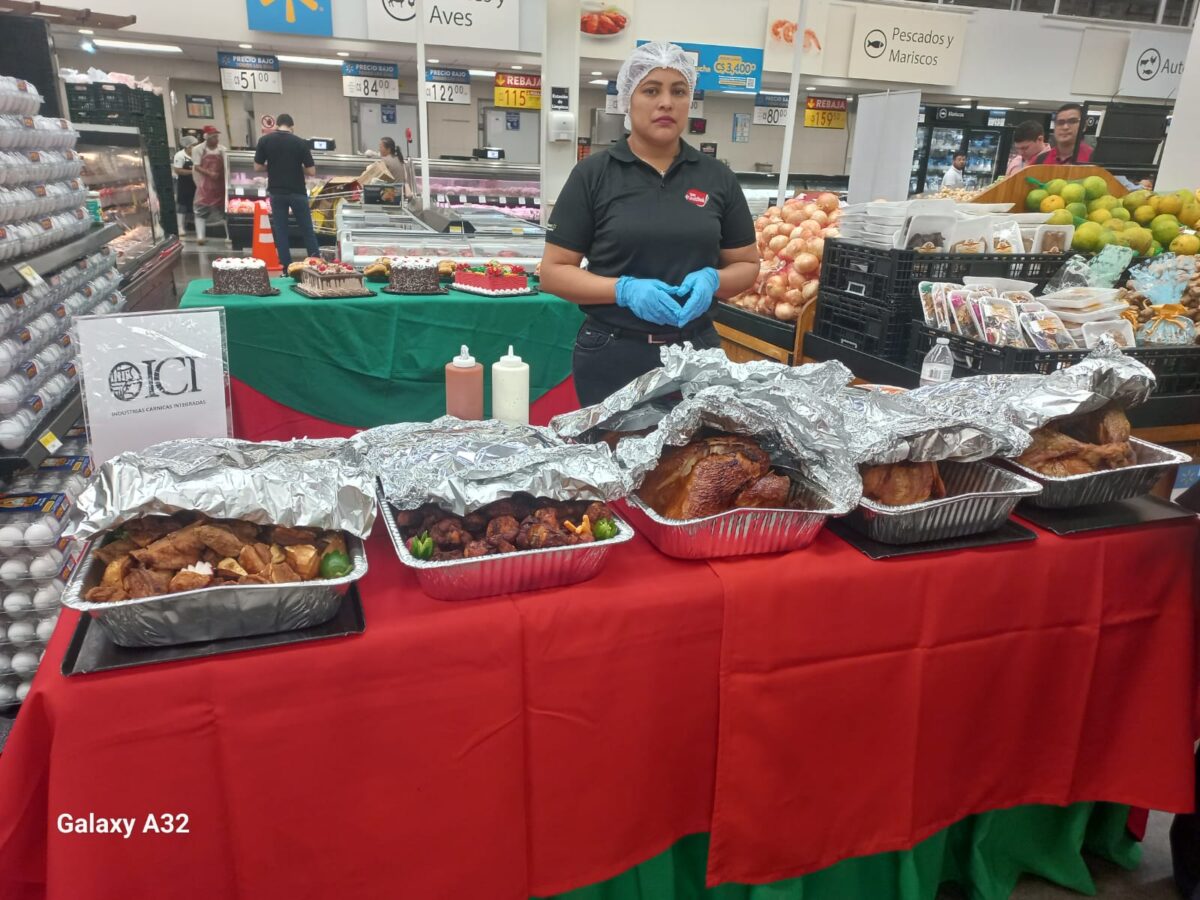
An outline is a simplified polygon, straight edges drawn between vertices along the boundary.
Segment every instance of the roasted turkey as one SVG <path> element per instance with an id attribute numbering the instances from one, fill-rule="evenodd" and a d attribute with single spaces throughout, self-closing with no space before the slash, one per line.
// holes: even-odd
<path id="1" fill-rule="evenodd" d="M 888 506 L 904 506 L 945 497 L 947 493 L 936 462 L 905 462 L 864 467 L 862 473 L 864 497 Z"/>
<path id="2" fill-rule="evenodd" d="M 1067 477 L 1126 467 L 1137 462 L 1130 441 L 1130 423 L 1122 410 L 1110 408 L 1043 427 L 1033 432 L 1033 444 L 1016 460 L 1020 464 L 1050 477 Z"/>
<path id="3" fill-rule="evenodd" d="M 666 452 L 657 467 L 647 477 L 638 494 L 642 500 L 664 518 L 679 520 L 702 518 L 742 507 L 763 508 L 787 508 L 791 488 L 790 479 L 772 471 L 770 458 L 757 442 L 750 438 L 737 436 L 717 436 L 705 438 Z"/>

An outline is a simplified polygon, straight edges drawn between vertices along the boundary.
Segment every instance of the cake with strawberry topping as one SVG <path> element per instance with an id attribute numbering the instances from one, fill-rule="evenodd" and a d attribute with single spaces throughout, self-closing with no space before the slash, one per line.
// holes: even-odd
<path id="1" fill-rule="evenodd" d="M 471 266 L 465 263 L 458 266 L 454 276 L 454 287 L 461 289 L 496 296 L 525 293 L 530 290 L 525 268 L 519 265 L 504 264 L 496 260 L 490 260 L 485 266 Z"/>
<path id="2" fill-rule="evenodd" d="M 354 266 L 335 260 L 327 262 L 318 258 L 307 258 L 298 273 L 298 286 L 302 292 L 310 296 L 324 298 L 361 296 L 371 293 L 365 286 L 363 275 L 356 270 Z"/>

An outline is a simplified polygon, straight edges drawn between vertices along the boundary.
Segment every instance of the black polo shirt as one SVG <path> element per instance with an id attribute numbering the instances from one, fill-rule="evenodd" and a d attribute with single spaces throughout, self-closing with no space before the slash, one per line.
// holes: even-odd
<path id="1" fill-rule="evenodd" d="M 548 221 L 547 242 L 587 256 L 589 271 L 602 276 L 653 278 L 678 286 L 689 273 L 708 267 L 719 268 L 719 251 L 754 245 L 757 238 L 747 199 L 730 168 L 681 141 L 681 151 L 664 176 L 633 154 L 625 138 L 611 147 L 578 163 L 568 178 Z M 604 304 L 583 307 L 589 316 L 608 326 L 651 333 L 677 331 L 641 320 L 625 308 Z"/>
<path id="2" fill-rule="evenodd" d="M 255 163 L 267 166 L 268 178 L 268 192 L 273 193 L 307 194 L 304 169 L 315 166 L 311 150 L 307 141 L 288 131 L 275 131 L 262 137 L 256 146 Z"/>

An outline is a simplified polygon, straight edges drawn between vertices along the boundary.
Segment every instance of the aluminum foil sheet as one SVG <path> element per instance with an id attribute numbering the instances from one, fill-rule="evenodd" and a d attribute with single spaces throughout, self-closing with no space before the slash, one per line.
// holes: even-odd
<path id="1" fill-rule="evenodd" d="M 805 478 L 830 502 L 830 515 L 841 515 L 853 508 L 861 495 L 861 477 L 848 452 L 848 442 L 839 413 L 805 385 L 795 381 L 776 381 L 735 387 L 723 385 L 704 388 L 680 401 L 651 434 L 619 440 L 614 455 L 630 477 L 631 493 L 658 464 L 666 446 L 685 446 L 704 428 L 757 438 L 778 466 L 802 471 Z"/>
<path id="2" fill-rule="evenodd" d="M 1064 477 L 1050 477 L 1011 460 L 1005 460 L 1004 465 L 1043 486 L 1042 492 L 1030 500 L 1033 505 L 1044 508 L 1071 508 L 1130 499 L 1148 493 L 1165 473 L 1173 467 L 1190 462 L 1190 455 L 1134 438 L 1130 438 L 1137 461 L 1135 465 L 1117 469 Z"/>
<path id="3" fill-rule="evenodd" d="M 523 592 L 580 583 L 596 576 L 607 562 L 610 554 L 616 547 L 632 540 L 635 532 L 620 516 L 614 516 L 619 532 L 610 540 L 567 547 L 537 549 L 470 559 L 439 561 L 418 560 L 412 556 L 396 524 L 395 511 L 381 494 L 379 499 L 387 529 L 401 562 L 413 570 L 423 591 L 435 599 L 451 601 L 471 600 L 501 594 Z"/>
<path id="4" fill-rule="evenodd" d="M 353 568 L 345 577 L 323 581 L 264 585 L 225 585 L 161 596 L 108 603 L 91 603 L 83 599 L 87 591 L 101 581 L 106 565 L 94 555 L 94 544 L 76 570 L 61 599 L 64 606 L 91 615 L 115 644 L 128 647 L 164 646 L 290 631 L 322 624 L 335 616 L 342 596 L 349 590 L 351 584 L 364 576 L 368 570 L 366 554 L 361 540 L 352 536 L 347 539 L 347 549 Z"/>
<path id="5" fill-rule="evenodd" d="M 161 443 L 140 451 L 123 453 L 103 464 L 87 489 L 80 496 L 67 528 L 68 535 L 84 540 L 141 515 L 196 511 L 218 518 L 241 519 L 263 525 L 305 526 L 344 531 L 361 538 L 369 536 L 375 517 L 373 479 L 359 450 L 345 439 L 255 443 L 231 439 L 189 439 Z"/>
<path id="6" fill-rule="evenodd" d="M 1155 386 L 1154 374 L 1140 362 L 1122 354 L 1108 338 L 1106 343 L 1077 364 L 1046 375 L 988 375 L 957 379 L 945 384 L 919 388 L 908 393 L 908 397 L 931 411 L 968 420 L 1012 424 L 1028 433 L 1054 420 L 1090 412 L 1113 403 L 1126 410 L 1148 400 Z"/>
<path id="7" fill-rule="evenodd" d="M 847 388 L 831 395 L 830 401 L 841 414 L 851 457 L 856 463 L 865 465 L 888 464 L 902 461 L 927 462 L 947 460 L 975 461 L 997 456 L 1019 455 L 1029 446 L 1031 439 L 1028 433 L 1009 420 L 989 417 L 969 405 L 939 408 L 916 397 L 916 392 L 896 394 Z M 974 380 L 969 378 L 953 384 Z"/>
<path id="8" fill-rule="evenodd" d="M 616 500 L 628 493 L 628 483 L 607 445 L 568 444 L 547 428 L 506 424 L 496 421 L 466 421 L 445 417 L 430 423 L 405 423 L 383 426 L 366 431 L 351 439 L 367 459 L 370 469 L 380 478 L 386 499 L 402 511 L 432 502 L 457 515 L 464 515 L 489 503 L 522 492 L 553 500 Z"/>
<path id="9" fill-rule="evenodd" d="M 846 520 L 850 527 L 876 541 L 889 544 L 910 544 L 954 539 L 992 531 L 1001 527 L 1021 500 L 1038 496 L 1042 488 L 1036 482 L 984 462 L 961 463 L 949 462 L 940 468 L 948 493 L 946 498 L 902 506 L 888 506 L 864 498 Z"/>
<path id="10" fill-rule="evenodd" d="M 690 344 L 664 346 L 661 351 L 662 365 L 633 381 L 596 405 L 555 417 L 549 425 L 558 434 L 567 439 L 585 438 L 595 429 L 614 431 L 636 431 L 655 426 L 674 405 L 663 400 L 676 393 L 688 397 L 710 387 L 723 386 L 745 389 L 776 383 L 794 383 L 820 395 L 831 393 L 850 383 L 853 374 L 837 360 L 795 367 L 772 361 L 732 362 L 721 349 L 694 350 Z"/>

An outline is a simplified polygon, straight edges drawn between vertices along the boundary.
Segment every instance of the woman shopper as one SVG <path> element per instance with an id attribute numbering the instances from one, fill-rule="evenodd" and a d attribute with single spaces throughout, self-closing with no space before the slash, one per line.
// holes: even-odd
<path id="1" fill-rule="evenodd" d="M 580 162 L 571 173 L 550 216 L 542 267 L 542 288 L 581 306 L 587 316 L 576 340 L 573 362 L 575 390 L 582 405 L 594 404 L 659 364 L 661 345 L 688 342 L 701 349 L 721 346 L 710 316 L 714 298 L 729 298 L 752 286 L 759 272 L 759 261 L 754 224 L 743 191 L 727 166 L 701 153 L 682 140 L 696 79 L 695 68 L 681 47 L 659 41 L 638 47 L 622 66 L 617 79 L 618 103 L 631 134 L 611 147 Z"/>
<path id="2" fill-rule="evenodd" d="M 193 205 L 196 188 L 193 172 L 194 164 L 191 154 L 192 148 L 198 143 L 198 139 L 191 135 L 186 135 L 181 139 L 180 148 L 173 159 L 172 170 L 176 177 L 176 203 L 178 236 L 182 239 L 186 231 L 187 217 L 193 214 Z"/>

